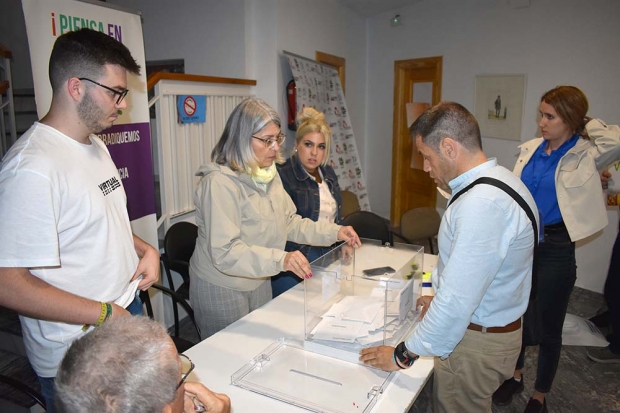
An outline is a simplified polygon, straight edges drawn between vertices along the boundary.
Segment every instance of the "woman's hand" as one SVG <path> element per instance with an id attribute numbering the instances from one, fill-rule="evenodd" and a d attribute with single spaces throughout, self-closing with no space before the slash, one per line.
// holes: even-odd
<path id="1" fill-rule="evenodd" d="M 345 241 L 349 245 L 353 247 L 361 247 L 361 243 L 359 237 L 355 231 L 352 226 L 342 226 L 338 232 L 337 236 L 338 240 Z"/>
<path id="2" fill-rule="evenodd" d="M 309 263 L 306 257 L 299 251 L 294 251 L 286 253 L 284 260 L 284 268 L 286 271 L 290 271 L 296 274 L 299 278 L 303 279 L 307 279 L 312 277 L 311 268 Z"/>
<path id="3" fill-rule="evenodd" d="M 600 177 L 602 188 L 604 190 L 608 189 L 609 181 L 612 175 L 608 170 L 604 170 L 606 171 L 601 172 Z"/>

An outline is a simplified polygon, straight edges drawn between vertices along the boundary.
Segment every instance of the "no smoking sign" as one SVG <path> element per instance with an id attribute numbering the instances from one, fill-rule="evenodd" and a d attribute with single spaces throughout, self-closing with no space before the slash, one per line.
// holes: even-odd
<path id="1" fill-rule="evenodd" d="M 192 96 L 187 96 L 184 101 L 183 107 L 184 111 L 187 116 L 193 116 L 196 110 L 196 102 Z"/>
<path id="2" fill-rule="evenodd" d="M 206 120 L 206 96 L 196 95 L 179 95 L 177 98 L 177 109 L 180 123 L 204 123 Z"/>

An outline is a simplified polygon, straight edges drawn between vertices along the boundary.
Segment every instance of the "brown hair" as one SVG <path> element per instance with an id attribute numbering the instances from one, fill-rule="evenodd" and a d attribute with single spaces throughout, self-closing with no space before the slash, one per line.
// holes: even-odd
<path id="1" fill-rule="evenodd" d="M 587 98 L 581 90 L 574 86 L 558 86 L 542 95 L 541 101 L 546 103 L 552 106 L 562 120 L 576 133 L 578 133 L 587 138 L 589 138 L 585 129 L 586 120 L 585 120 L 589 107 Z"/>

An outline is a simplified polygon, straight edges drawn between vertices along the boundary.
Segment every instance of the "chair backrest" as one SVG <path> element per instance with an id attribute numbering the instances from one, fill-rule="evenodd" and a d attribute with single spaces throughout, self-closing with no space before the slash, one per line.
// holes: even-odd
<path id="1" fill-rule="evenodd" d="M 441 221 L 441 217 L 435 208 L 425 207 L 420 207 L 406 211 L 401 218 L 400 225 L 400 232 L 408 241 L 413 242 L 419 240 L 429 241 L 429 244 L 431 253 L 434 253 L 433 239 L 438 233 Z"/>
<path id="2" fill-rule="evenodd" d="M 342 224 L 352 226 L 360 237 L 379 240 L 384 244 L 389 243 L 391 246 L 393 243 L 392 234 L 385 219 L 369 211 L 356 211 L 346 216 L 343 220 Z"/>
<path id="3" fill-rule="evenodd" d="M 196 344 L 198 344 L 184 339 L 179 336 L 180 324 L 179 317 L 178 319 L 177 305 L 179 305 L 185 310 L 193 325 L 198 337 L 198 343 L 201 339 L 201 332 L 195 320 L 194 312 L 189 304 L 181 295 L 170 289 L 154 283 L 150 288 L 158 290 L 167 295 L 172 299 L 174 314 L 174 327 L 175 333 L 172 338 L 179 352 L 183 352 Z M 154 314 L 148 290 L 146 291 L 140 291 L 140 298 L 145 307 L 149 318 L 154 319 Z"/>
<path id="4" fill-rule="evenodd" d="M 359 211 L 360 209 L 359 201 L 355 193 L 347 190 L 342 190 L 341 193 L 342 200 L 342 204 L 341 215 L 343 218 L 354 212 Z"/>
<path id="5" fill-rule="evenodd" d="M 0 383 L 7 385 L 12 388 L 17 390 L 22 393 L 28 396 L 30 399 L 29 403 L 33 402 L 39 405 L 45 410 L 47 410 L 46 405 L 45 399 L 39 392 L 27 385 L 13 378 L 4 375 L 0 375 Z"/>
<path id="6" fill-rule="evenodd" d="M 178 272 L 183 278 L 185 283 L 189 283 L 189 262 L 195 248 L 198 234 L 198 228 L 195 224 L 188 222 L 177 222 L 171 226 L 165 234 L 164 243 L 164 251 L 165 255 L 164 264 L 168 265 L 168 269 Z"/>

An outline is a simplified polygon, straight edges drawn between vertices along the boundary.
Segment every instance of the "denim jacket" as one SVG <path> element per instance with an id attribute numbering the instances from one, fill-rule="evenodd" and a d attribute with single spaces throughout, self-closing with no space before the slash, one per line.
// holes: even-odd
<path id="1" fill-rule="evenodd" d="M 286 163 L 277 166 L 279 174 L 285 190 L 290 196 L 297 208 L 297 213 L 304 218 L 309 218 L 316 222 L 319 218 L 320 206 L 320 196 L 318 183 L 308 175 L 299 160 L 295 155 L 288 159 Z M 341 215 L 342 201 L 339 184 L 334 169 L 327 165 L 320 167 L 324 180 L 327 184 L 329 189 L 337 204 L 337 210 L 335 223 L 340 224 L 342 218 Z M 291 242 L 287 242 L 284 250 L 289 251 L 299 250 L 307 257 L 311 250 L 317 248 L 306 245 L 301 245 Z"/>

